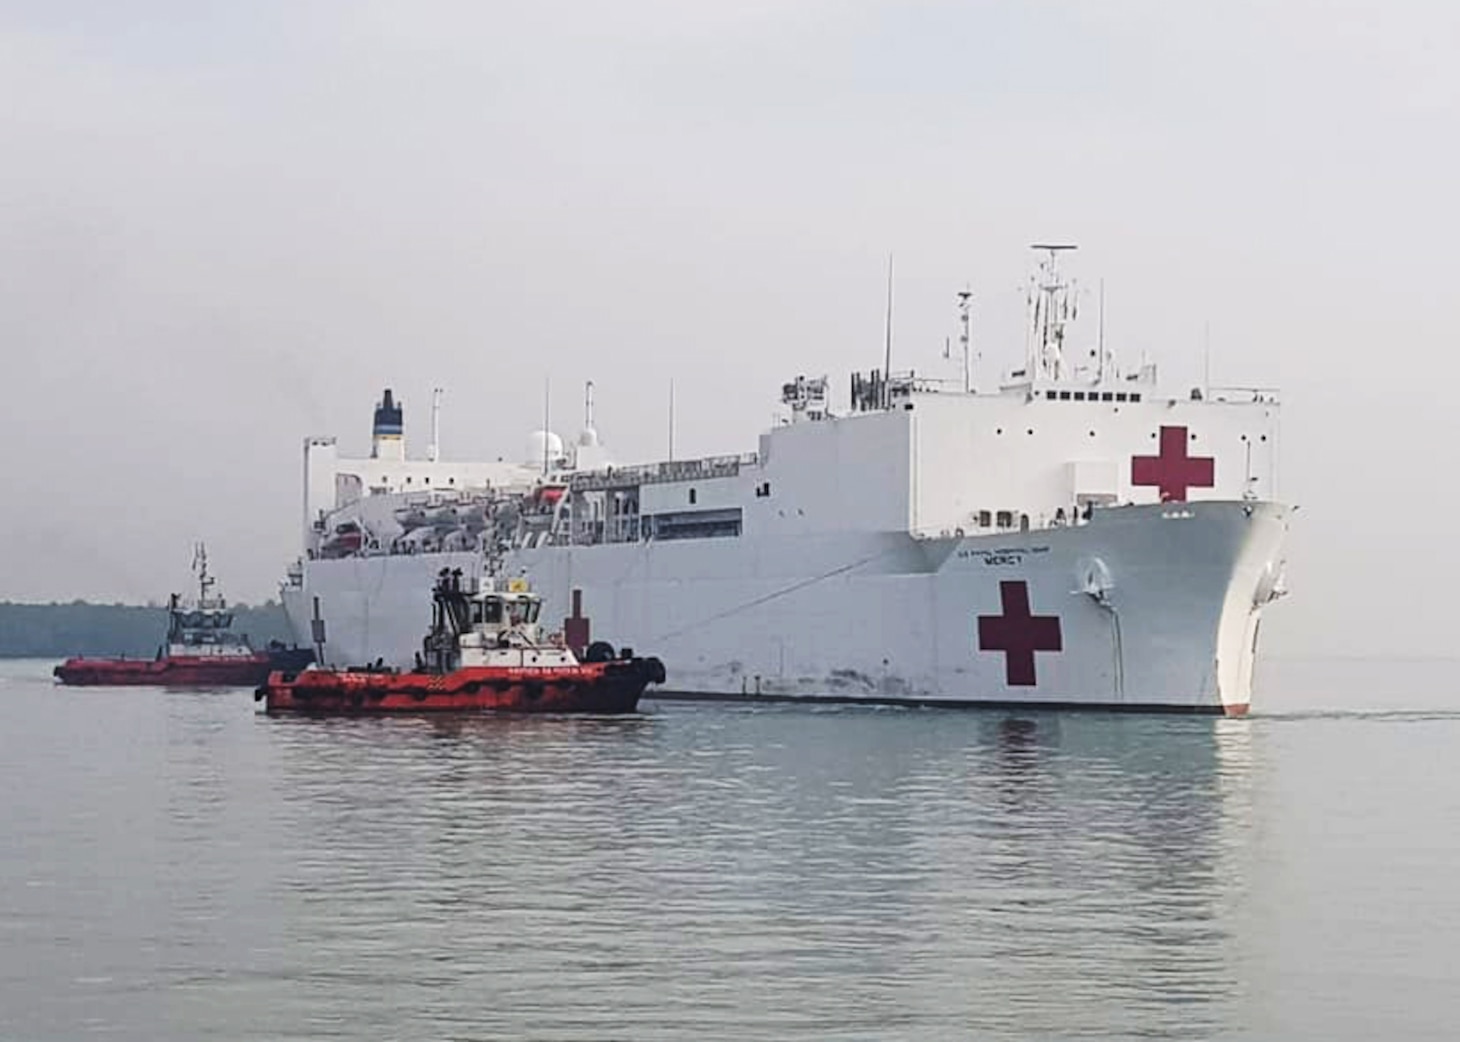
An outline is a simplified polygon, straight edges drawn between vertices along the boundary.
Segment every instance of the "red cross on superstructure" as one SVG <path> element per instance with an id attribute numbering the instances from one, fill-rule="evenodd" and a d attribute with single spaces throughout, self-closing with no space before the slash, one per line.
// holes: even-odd
<path id="1" fill-rule="evenodd" d="M 1159 456 L 1134 456 L 1131 463 L 1131 483 L 1135 486 L 1158 486 L 1161 502 L 1186 500 L 1188 489 L 1192 487 L 1215 487 L 1215 461 L 1213 457 L 1191 457 L 1187 455 L 1188 428 L 1181 426 L 1161 426 L 1159 436 Z"/>
<path id="2" fill-rule="evenodd" d="M 1002 651 L 1005 655 L 1006 681 L 1009 686 L 1036 686 L 1035 651 L 1062 651 L 1061 626 L 1059 616 L 1035 616 L 1031 614 L 1027 582 L 1016 581 L 1000 581 L 1002 615 L 982 615 L 977 617 L 979 647 L 980 651 Z"/>

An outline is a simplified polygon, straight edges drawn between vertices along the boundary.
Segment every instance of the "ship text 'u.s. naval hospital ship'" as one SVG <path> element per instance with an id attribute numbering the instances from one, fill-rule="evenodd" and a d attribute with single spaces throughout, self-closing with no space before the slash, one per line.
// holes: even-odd
<path id="1" fill-rule="evenodd" d="M 544 599 L 544 618 L 562 618 L 564 639 L 581 651 L 592 636 L 662 658 L 668 674 L 663 696 L 792 699 L 945 705 L 994 704 L 1244 713 L 1249 709 L 1261 615 L 1282 590 L 1283 546 L 1291 511 L 1277 499 L 1278 400 L 1269 389 L 1199 389 L 1175 397 L 1159 392 L 1153 365 L 1122 373 L 1101 344 L 1091 365 L 1073 366 L 1065 345 L 1074 294 L 1056 267 L 1060 248 L 1048 250 L 1031 283 L 1027 358 L 996 391 L 974 391 L 967 378 L 969 293 L 960 294 L 965 379 L 958 386 L 880 371 L 852 376 L 849 407 L 832 412 L 826 379 L 798 378 L 782 387 L 783 421 L 762 434 L 753 454 L 612 467 L 592 425 L 591 383 L 583 433 L 569 447 L 548 431 L 535 432 L 523 462 L 450 462 L 439 459 L 435 401 L 431 449 L 424 460 L 406 457 L 402 408 L 388 389 L 375 411 L 372 450 L 366 460 L 341 457 L 334 438 L 309 438 L 304 449 L 304 553 L 281 590 L 292 626 L 324 662 L 410 664 L 429 620 L 432 579 L 443 568 L 527 578 Z"/>

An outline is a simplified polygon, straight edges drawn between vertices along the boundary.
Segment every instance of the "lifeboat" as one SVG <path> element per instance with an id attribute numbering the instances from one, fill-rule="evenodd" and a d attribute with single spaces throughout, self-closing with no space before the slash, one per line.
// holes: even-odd
<path id="1" fill-rule="evenodd" d="M 523 579 L 463 581 L 460 571 L 441 571 L 432 590 L 432 623 L 411 671 L 400 671 L 380 663 L 344 669 L 311 668 L 295 673 L 276 671 L 254 693 L 266 712 L 341 715 L 440 712 L 559 713 L 626 713 L 634 711 L 646 687 L 665 680 L 664 667 L 658 658 L 638 658 L 628 647 L 617 653 L 604 641 L 590 645 L 581 659 L 556 636 L 544 636 L 538 623 L 542 602 Z"/>
<path id="2" fill-rule="evenodd" d="M 232 632 L 234 615 L 224 598 L 210 592 L 216 580 L 207 573 L 206 549 L 199 544 L 194 557 L 194 568 L 198 575 L 199 591 L 196 601 L 189 602 L 176 593 L 170 595 L 168 607 L 169 624 L 166 641 L 153 658 L 72 657 L 53 668 L 53 676 L 64 685 L 85 686 L 251 687 L 265 680 L 274 669 L 304 667 L 314 656 L 308 649 L 289 648 L 272 641 L 266 651 L 255 650 L 245 637 Z"/>

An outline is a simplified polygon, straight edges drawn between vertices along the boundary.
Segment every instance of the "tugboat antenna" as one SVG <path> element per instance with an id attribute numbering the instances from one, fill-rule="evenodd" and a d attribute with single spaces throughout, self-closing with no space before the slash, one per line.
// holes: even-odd
<path id="1" fill-rule="evenodd" d="M 200 591 L 200 606 L 206 600 L 209 588 L 214 584 L 215 580 L 208 576 L 206 546 L 202 541 L 195 545 L 193 568 L 198 575 Z"/>

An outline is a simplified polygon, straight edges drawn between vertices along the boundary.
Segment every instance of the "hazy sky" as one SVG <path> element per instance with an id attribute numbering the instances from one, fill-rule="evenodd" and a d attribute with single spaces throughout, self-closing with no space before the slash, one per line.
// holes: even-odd
<path id="1" fill-rule="evenodd" d="M 159 599 L 186 581 L 191 540 L 206 538 L 227 594 L 265 598 L 298 548 L 302 437 L 336 433 L 348 453 L 366 450 L 371 403 L 388 384 L 405 400 L 408 435 L 424 451 L 432 385 L 445 386 L 444 455 L 514 456 L 540 418 L 544 379 L 552 378 L 555 428 L 576 428 L 584 378 L 596 381 L 600 431 L 622 460 L 663 453 L 668 379 L 677 385 L 677 454 L 751 450 L 784 378 L 827 371 L 844 401 L 847 370 L 880 363 L 886 254 L 897 255 L 897 363 L 934 369 L 964 282 L 979 296 L 975 330 L 991 373 L 1015 360 L 1028 243 L 1053 237 L 1081 244 L 1074 274 L 1107 285 L 1107 341 L 1129 360 L 1147 352 L 1178 391 L 1198 377 L 1209 324 L 1213 381 L 1284 388 L 1284 491 L 1301 506 L 1291 550 L 1293 596 L 1273 610 L 1264 640 L 1272 653 L 1450 653 L 1460 565 L 1454 404 L 1445 384 L 1458 376 L 1454 246 L 1460 221 L 1460 3 L 1433 2 L 1087 0 L 1052 3 L 619 0 L 611 3 L 85 1 L 0 2 L 0 325 L 8 471 L 0 520 L 0 599 Z"/>

